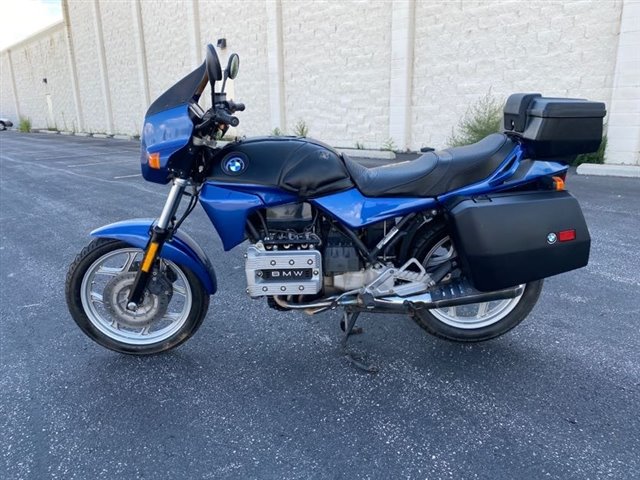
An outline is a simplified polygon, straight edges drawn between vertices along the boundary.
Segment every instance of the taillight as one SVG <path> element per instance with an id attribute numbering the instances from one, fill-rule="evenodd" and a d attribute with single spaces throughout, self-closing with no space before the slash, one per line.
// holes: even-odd
<path id="1" fill-rule="evenodd" d="M 576 232 L 574 229 L 559 231 L 557 235 L 558 241 L 562 242 L 571 241 L 576 239 Z"/>

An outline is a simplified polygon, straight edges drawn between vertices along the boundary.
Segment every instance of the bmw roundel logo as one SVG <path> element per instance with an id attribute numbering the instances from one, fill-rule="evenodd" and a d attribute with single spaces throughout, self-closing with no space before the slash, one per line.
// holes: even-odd
<path id="1" fill-rule="evenodd" d="M 223 160 L 223 170 L 226 174 L 231 175 L 240 175 L 245 171 L 247 167 L 247 163 L 246 158 L 237 154 L 233 154 Z"/>

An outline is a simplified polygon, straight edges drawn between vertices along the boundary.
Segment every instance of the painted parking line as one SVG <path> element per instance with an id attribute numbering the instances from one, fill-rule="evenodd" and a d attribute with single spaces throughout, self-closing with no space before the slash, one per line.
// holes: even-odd
<path id="1" fill-rule="evenodd" d="M 124 175 L 120 176 L 116 176 L 112 177 L 115 179 L 119 179 L 128 178 L 139 177 L 143 175 L 139 173 L 138 174 Z"/>
<path id="2" fill-rule="evenodd" d="M 82 167 L 98 165 L 104 166 L 109 165 L 123 163 L 133 163 L 133 160 L 129 159 L 125 159 L 127 160 L 106 161 L 81 164 L 69 164 L 64 166 L 70 168 Z"/>

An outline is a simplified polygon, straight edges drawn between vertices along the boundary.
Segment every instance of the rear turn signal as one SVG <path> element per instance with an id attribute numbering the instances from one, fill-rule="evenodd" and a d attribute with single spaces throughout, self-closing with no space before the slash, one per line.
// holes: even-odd
<path id="1" fill-rule="evenodd" d="M 158 152 L 154 153 L 148 154 L 148 161 L 150 168 L 155 169 L 160 169 L 160 154 Z"/>
<path id="2" fill-rule="evenodd" d="M 563 242 L 575 240 L 576 236 L 576 231 L 572 229 L 570 230 L 566 230 L 558 232 L 557 237 L 558 237 L 558 241 Z"/>

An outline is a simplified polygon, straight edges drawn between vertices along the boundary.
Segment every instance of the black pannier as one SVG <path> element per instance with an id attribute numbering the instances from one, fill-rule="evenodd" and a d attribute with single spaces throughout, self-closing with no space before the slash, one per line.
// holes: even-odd
<path id="1" fill-rule="evenodd" d="M 587 265 L 590 251 L 590 235 L 578 201 L 566 191 L 539 191 L 504 194 L 465 199 L 449 206 L 453 237 L 464 273 L 478 290 L 491 291 L 522 284 L 579 268 Z"/>
<path id="2" fill-rule="evenodd" d="M 604 103 L 570 98 L 551 98 L 543 97 L 539 94 L 513 94 L 508 99 L 504 108 L 504 124 L 505 132 L 523 139 L 527 155 L 531 158 L 569 157 L 567 161 L 579 154 L 597 151 L 602 140 L 603 120 L 606 112 Z"/>

